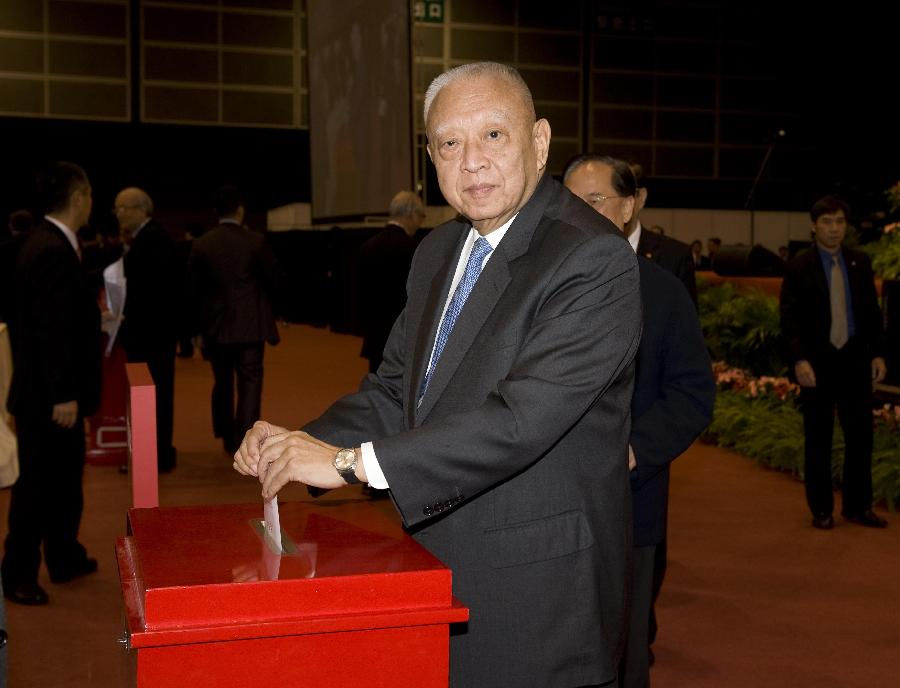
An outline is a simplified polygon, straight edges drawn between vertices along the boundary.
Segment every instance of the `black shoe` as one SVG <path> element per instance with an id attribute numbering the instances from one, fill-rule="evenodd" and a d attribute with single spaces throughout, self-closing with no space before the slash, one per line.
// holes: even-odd
<path id="1" fill-rule="evenodd" d="M 48 596 L 45 590 L 37 583 L 21 583 L 4 589 L 4 594 L 5 598 L 15 603 L 32 606 L 39 606 L 48 604 Z"/>
<path id="2" fill-rule="evenodd" d="M 855 523 L 863 526 L 875 528 L 887 528 L 887 521 L 877 515 L 870 509 L 858 514 L 852 514 L 842 513 L 843 518 L 849 522 Z"/>
<path id="3" fill-rule="evenodd" d="M 59 570 L 50 572 L 50 579 L 52 583 L 57 584 L 65 583 L 80 577 L 88 575 L 96 572 L 98 568 L 97 560 L 86 556 L 84 559 Z"/>
<path id="4" fill-rule="evenodd" d="M 834 521 L 831 514 L 818 514 L 813 516 L 812 526 L 818 529 L 832 529 L 834 526 Z"/>

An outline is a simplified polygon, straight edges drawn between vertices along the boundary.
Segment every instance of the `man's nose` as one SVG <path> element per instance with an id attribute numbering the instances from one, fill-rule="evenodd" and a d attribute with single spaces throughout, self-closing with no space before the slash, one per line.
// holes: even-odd
<path id="1" fill-rule="evenodd" d="M 472 173 L 476 173 L 488 167 L 490 163 L 480 143 L 476 140 L 471 140 L 464 143 L 462 162 L 463 170 Z"/>

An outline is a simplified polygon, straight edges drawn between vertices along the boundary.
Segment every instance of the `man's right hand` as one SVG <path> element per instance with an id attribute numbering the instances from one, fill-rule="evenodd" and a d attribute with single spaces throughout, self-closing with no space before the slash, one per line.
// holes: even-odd
<path id="1" fill-rule="evenodd" d="M 795 375 L 799 385 L 802 387 L 807 387 L 811 388 L 816 387 L 816 377 L 813 369 L 810 363 L 806 360 L 800 360 L 795 365 Z"/>
<path id="2" fill-rule="evenodd" d="M 54 423 L 66 429 L 74 428 L 78 415 L 78 403 L 76 399 L 71 401 L 54 404 L 52 411 L 52 419 Z"/>
<path id="3" fill-rule="evenodd" d="M 239 448 L 234 456 L 233 468 L 243 475 L 258 477 L 258 466 L 262 444 L 270 436 L 288 433 L 288 429 L 259 420 L 247 432 Z"/>

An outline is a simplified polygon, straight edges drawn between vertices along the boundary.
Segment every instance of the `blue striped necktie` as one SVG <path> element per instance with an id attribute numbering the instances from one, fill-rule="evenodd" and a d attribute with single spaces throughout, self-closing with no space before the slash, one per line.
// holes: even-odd
<path id="1" fill-rule="evenodd" d="M 472 289 L 477 281 L 481 271 L 484 258 L 493 250 L 489 242 L 483 237 L 479 237 L 475 242 L 465 268 L 464 273 L 457 286 L 440 326 L 434 347 L 432 358 L 419 392 L 418 403 L 423 398 L 432 375 L 456 321 Z"/>

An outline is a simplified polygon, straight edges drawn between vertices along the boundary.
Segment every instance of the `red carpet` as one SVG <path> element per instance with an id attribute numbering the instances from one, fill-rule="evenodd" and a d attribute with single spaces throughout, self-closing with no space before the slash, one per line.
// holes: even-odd
<path id="1" fill-rule="evenodd" d="M 831 533 L 813 530 L 804 504 L 802 484 L 788 476 L 758 468 L 747 459 L 699 444 L 676 462 L 672 480 L 669 572 L 659 606 L 660 629 L 651 681 L 658 688 L 780 688 L 846 688 L 900 685 L 897 657 L 900 638 L 900 519 L 890 513 L 887 531 L 873 531 L 841 523 Z M 130 493 L 128 479 L 111 466 L 87 468 L 82 540 L 101 565 L 98 574 L 60 587 L 49 583 L 43 570 L 40 577 L 52 600 L 47 608 L 7 605 L 10 659 L 9 685 L 15 688 L 120 688 L 128 685 L 129 658 L 115 640 L 122 635 L 122 613 L 113 548 L 116 537 L 123 534 Z M 339 395 L 355 388 L 367 367 L 358 356 L 360 340 L 305 326 L 283 328 L 283 344 L 267 349 L 263 412 L 265 419 L 292 427 L 314 417 Z M 178 469 L 160 479 L 161 501 L 165 505 L 248 502 L 260 499 L 257 483 L 237 475 L 211 432 L 209 404 L 211 377 L 208 364 L 197 358 L 177 361 L 175 443 L 179 450 Z M 0 491 L 0 536 L 4 536 L 9 490 Z M 282 492 L 282 500 L 306 498 L 304 489 L 294 486 Z M 359 498 L 358 488 L 333 492 L 332 499 Z"/>

